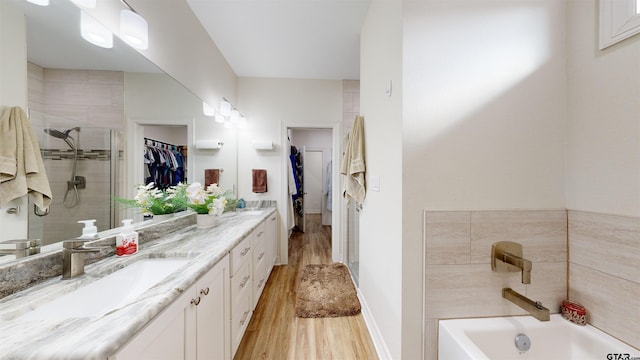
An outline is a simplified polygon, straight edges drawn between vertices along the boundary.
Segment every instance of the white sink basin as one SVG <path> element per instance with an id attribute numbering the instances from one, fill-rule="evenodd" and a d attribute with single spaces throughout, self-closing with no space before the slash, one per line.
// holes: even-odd
<path id="1" fill-rule="evenodd" d="M 134 300 L 147 290 L 160 282 L 179 268 L 187 263 L 191 259 L 179 258 L 152 258 L 148 259 L 141 259 L 125 267 L 76 290 L 58 297 L 54 301 L 47 302 L 20 317 L 21 320 L 63 319 L 82 317 L 98 317 L 123 306 Z"/>

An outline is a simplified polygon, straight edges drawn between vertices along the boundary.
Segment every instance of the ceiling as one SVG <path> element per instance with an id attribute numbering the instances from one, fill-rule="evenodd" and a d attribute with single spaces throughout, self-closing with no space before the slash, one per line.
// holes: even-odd
<path id="1" fill-rule="evenodd" d="M 189 5 L 237 75 L 242 77 L 292 78 L 303 79 L 359 79 L 360 47 L 360 33 L 369 5 L 369 0 L 186 0 Z"/>

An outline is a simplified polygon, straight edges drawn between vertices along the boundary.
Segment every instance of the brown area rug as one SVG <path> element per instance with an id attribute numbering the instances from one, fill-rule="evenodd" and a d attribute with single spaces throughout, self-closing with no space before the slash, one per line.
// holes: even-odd
<path id="1" fill-rule="evenodd" d="M 331 264 L 311 265 L 306 265 L 301 272 L 298 285 L 295 307 L 297 317 L 308 318 L 350 316 L 359 314 L 361 310 L 361 306 L 357 297 L 356 290 L 351 279 L 348 268 L 344 264 L 336 263 Z"/>

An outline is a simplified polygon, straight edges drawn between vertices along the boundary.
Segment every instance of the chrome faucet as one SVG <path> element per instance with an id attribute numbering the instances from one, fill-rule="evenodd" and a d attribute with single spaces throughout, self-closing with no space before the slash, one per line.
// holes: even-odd
<path id="1" fill-rule="evenodd" d="M 510 288 L 502 288 L 502 297 L 517 305 L 531 314 L 532 316 L 541 321 L 550 321 L 550 316 L 549 309 L 545 307 L 538 301 L 534 301 L 522 295 L 515 291 Z"/>
<path id="2" fill-rule="evenodd" d="M 492 245 L 491 263 L 493 271 L 500 272 L 521 272 L 521 282 L 524 284 L 530 284 L 531 280 L 531 276 L 532 262 L 522 257 L 522 245 L 514 242 L 506 241 L 497 242 Z"/>
<path id="3" fill-rule="evenodd" d="M 84 270 L 85 260 L 84 253 L 93 252 L 99 252 L 103 249 L 109 248 L 108 246 L 92 247 L 84 247 L 85 243 L 91 240 L 85 240 L 75 239 L 73 240 L 67 240 L 63 241 L 63 260 L 62 279 L 70 279 L 80 275 L 84 274 Z"/>
<path id="4" fill-rule="evenodd" d="M 16 259 L 40 253 L 41 239 L 17 239 L 15 240 L 9 240 L 0 242 L 0 256 L 5 255 L 14 255 Z"/>

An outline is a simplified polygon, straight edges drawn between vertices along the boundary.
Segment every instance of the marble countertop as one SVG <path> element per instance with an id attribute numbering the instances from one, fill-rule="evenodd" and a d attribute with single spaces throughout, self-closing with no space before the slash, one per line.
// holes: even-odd
<path id="1" fill-rule="evenodd" d="M 209 229 L 198 229 L 193 225 L 172 233 L 160 239 L 143 244 L 137 254 L 126 257 L 112 256 L 93 264 L 85 265 L 85 275 L 64 282 L 57 276 L 0 300 L 0 352 L 2 359 L 104 359 L 113 354 L 168 305 L 225 256 L 236 245 L 263 221 L 274 212 L 276 208 L 265 208 L 257 211 L 223 214 L 221 224 Z M 43 304 L 103 277 L 137 260 L 154 257 L 178 257 L 191 259 L 188 263 L 128 304 L 101 317 L 35 320 L 24 320 L 19 317 Z"/>

